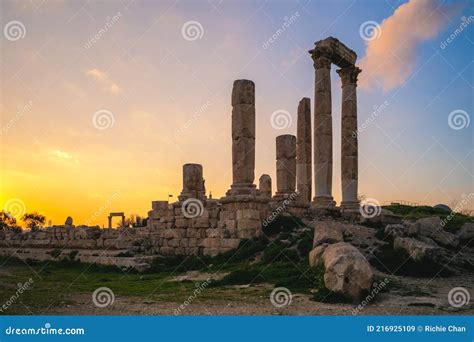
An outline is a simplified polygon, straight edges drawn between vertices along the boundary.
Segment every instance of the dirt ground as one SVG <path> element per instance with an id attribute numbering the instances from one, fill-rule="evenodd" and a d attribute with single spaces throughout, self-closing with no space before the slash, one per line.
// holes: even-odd
<path id="1" fill-rule="evenodd" d="M 351 315 L 355 314 L 364 315 L 474 315 L 474 304 L 472 299 L 468 304 L 458 308 L 452 307 L 448 302 L 448 292 L 455 287 L 464 287 L 473 295 L 474 274 L 444 278 L 438 278 L 431 280 L 424 278 L 399 277 L 391 276 L 396 282 L 403 283 L 403 288 L 398 291 L 393 289 L 388 293 L 379 294 L 376 301 L 371 302 L 356 313 L 354 311 L 355 306 L 348 304 L 329 304 L 317 302 L 310 299 L 310 295 L 293 294 L 290 305 L 280 308 L 274 307 L 268 298 L 257 298 L 253 301 L 239 301 L 238 295 L 234 300 L 211 300 L 201 301 L 197 298 L 184 307 L 179 314 L 186 315 Z M 68 306 L 57 308 L 50 308 L 47 314 L 60 315 L 173 315 L 182 303 L 145 300 L 139 297 L 117 297 L 112 305 L 102 308 L 97 308 L 92 304 L 90 296 L 82 295 L 76 298 L 76 303 Z M 259 284 L 252 287 L 271 287 Z"/>

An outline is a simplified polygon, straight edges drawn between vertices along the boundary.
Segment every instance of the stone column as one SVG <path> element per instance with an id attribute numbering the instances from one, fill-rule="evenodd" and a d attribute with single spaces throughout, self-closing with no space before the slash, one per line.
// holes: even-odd
<path id="1" fill-rule="evenodd" d="M 275 199 L 278 200 L 285 197 L 295 192 L 296 178 L 296 137 L 293 135 L 281 135 L 276 138 L 276 161 L 277 183 L 277 191 L 275 195 Z"/>
<path id="2" fill-rule="evenodd" d="M 356 91 L 358 74 L 362 71 L 357 67 L 353 65 L 341 69 L 337 71 L 341 78 L 342 86 L 342 110 L 341 121 L 342 125 L 341 134 L 341 163 L 342 197 L 341 208 L 343 211 L 352 210 L 357 210 L 359 206 L 357 195 L 358 191 L 358 159 L 357 120 L 357 96 Z"/>
<path id="3" fill-rule="evenodd" d="M 311 202 L 312 184 L 312 163 L 311 126 L 311 107 L 309 98 L 303 98 L 299 103 L 298 107 L 297 120 L 296 167 L 297 187 L 300 196 L 300 200 L 307 203 Z"/>
<path id="4" fill-rule="evenodd" d="M 255 156 L 255 86 L 253 82 L 249 80 L 236 80 L 233 85 L 232 96 L 232 143 L 233 183 L 230 190 L 226 195 L 236 195 L 255 194 L 256 186 L 253 184 L 254 180 Z"/>
<path id="5" fill-rule="evenodd" d="M 203 170 L 202 165 L 198 164 L 184 164 L 183 167 L 183 189 L 181 193 L 178 197 L 179 201 L 183 201 L 189 198 L 194 198 L 202 200 L 206 199 L 205 198 L 205 189 L 203 175 Z"/>
<path id="6" fill-rule="evenodd" d="M 263 174 L 259 179 L 259 188 L 260 194 L 265 196 L 271 198 L 272 194 L 272 181 L 271 177 L 267 174 Z"/>
<path id="7" fill-rule="evenodd" d="M 333 150 L 332 133 L 331 87 L 330 73 L 331 67 L 330 53 L 323 48 L 319 48 L 311 51 L 315 69 L 315 96 L 314 119 L 314 167 L 315 189 L 314 205 L 321 208 L 332 207 L 335 205 L 332 194 L 332 170 L 333 166 L 332 159 Z"/>
<path id="8" fill-rule="evenodd" d="M 112 228 L 112 217 L 110 216 L 108 216 L 108 228 Z"/>

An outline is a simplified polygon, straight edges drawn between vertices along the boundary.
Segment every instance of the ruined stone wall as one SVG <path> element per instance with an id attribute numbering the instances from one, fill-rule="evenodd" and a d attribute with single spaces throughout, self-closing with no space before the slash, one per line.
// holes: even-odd
<path id="1" fill-rule="evenodd" d="M 103 264 L 116 264 L 124 267 L 124 257 L 148 256 L 205 255 L 215 255 L 237 248 L 242 240 L 260 236 L 262 232 L 262 222 L 270 213 L 270 206 L 265 203 L 228 203 L 224 205 L 215 200 L 202 200 L 193 199 L 197 212 L 186 206 L 186 202 L 169 203 L 161 201 L 153 202 L 147 227 L 104 229 L 97 227 L 77 226 L 53 226 L 34 232 L 26 232 L 0 231 L 0 257 L 13 255 L 25 259 L 29 258 L 39 260 L 68 259 L 71 252 L 77 254 L 76 259 L 85 262 L 97 262 Z M 129 259 L 125 265 L 132 263 Z"/>
<path id="2" fill-rule="evenodd" d="M 150 234 L 159 254 L 166 255 L 215 255 L 236 248 L 242 240 L 256 237 L 261 234 L 263 217 L 269 210 L 269 206 L 260 207 L 258 203 L 254 203 L 249 208 L 231 204 L 222 205 L 214 200 L 202 201 L 198 212 L 189 214 L 183 203 L 175 203 L 168 206 L 155 206 L 153 210 L 149 212 L 149 226 Z"/>

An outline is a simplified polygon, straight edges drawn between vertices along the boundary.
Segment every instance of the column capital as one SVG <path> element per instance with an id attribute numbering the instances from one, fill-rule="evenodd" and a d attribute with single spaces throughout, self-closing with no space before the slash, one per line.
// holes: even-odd
<path id="1" fill-rule="evenodd" d="M 332 63 L 331 58 L 331 52 L 328 48 L 324 47 L 320 47 L 316 48 L 313 48 L 315 49 L 309 51 L 314 62 L 314 65 L 315 69 L 326 68 L 330 68 Z"/>
<path id="2" fill-rule="evenodd" d="M 358 77 L 358 75 L 362 70 L 356 66 L 354 65 L 350 65 L 352 66 L 345 67 L 340 69 L 336 71 L 339 75 L 341 79 L 342 85 L 342 86 L 346 86 L 347 85 L 352 84 L 356 85 Z"/>

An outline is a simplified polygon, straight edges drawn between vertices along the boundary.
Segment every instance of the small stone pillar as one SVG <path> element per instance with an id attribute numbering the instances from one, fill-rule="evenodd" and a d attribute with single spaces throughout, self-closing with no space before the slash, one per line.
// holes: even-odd
<path id="1" fill-rule="evenodd" d="M 300 201 L 307 203 L 311 202 L 312 184 L 312 159 L 311 130 L 311 107 L 309 98 L 303 98 L 299 103 L 297 117 L 297 131 L 296 154 L 296 165 L 297 187 L 300 197 Z"/>
<path id="2" fill-rule="evenodd" d="M 324 47 L 320 47 L 310 51 L 314 62 L 315 76 L 314 132 L 314 168 L 315 188 L 314 207 L 324 208 L 336 206 L 332 195 L 333 147 L 332 132 L 331 84 L 330 74 L 331 68 L 331 58 L 330 51 Z"/>
<path id="3" fill-rule="evenodd" d="M 358 159 L 357 118 L 357 96 L 356 91 L 358 74 L 362 71 L 357 67 L 354 65 L 342 68 L 337 71 L 341 78 L 342 86 L 342 111 L 341 120 L 342 124 L 341 137 L 341 167 L 342 197 L 341 208 L 343 211 L 358 210 L 359 204 L 357 196 L 358 190 Z"/>
<path id="4" fill-rule="evenodd" d="M 277 191 L 274 198 L 276 201 L 286 197 L 295 192 L 296 178 L 296 137 L 293 135 L 281 135 L 276 138 L 276 161 L 277 183 Z"/>
<path id="5" fill-rule="evenodd" d="M 183 167 L 183 189 L 181 193 L 178 197 L 179 201 L 183 201 L 189 198 L 194 198 L 202 200 L 205 200 L 205 188 L 203 176 L 203 170 L 202 165 L 198 164 L 184 164 Z"/>
<path id="6" fill-rule="evenodd" d="M 233 85 L 232 96 L 232 159 L 233 183 L 230 190 L 228 191 L 227 196 L 240 195 L 255 194 L 256 186 L 254 183 L 255 155 L 255 131 L 256 127 L 255 120 L 255 83 L 249 80 L 236 80 Z"/>
<path id="7" fill-rule="evenodd" d="M 268 197 L 271 198 L 272 194 L 272 181 L 271 177 L 267 174 L 263 174 L 259 179 L 259 188 L 260 194 Z"/>

